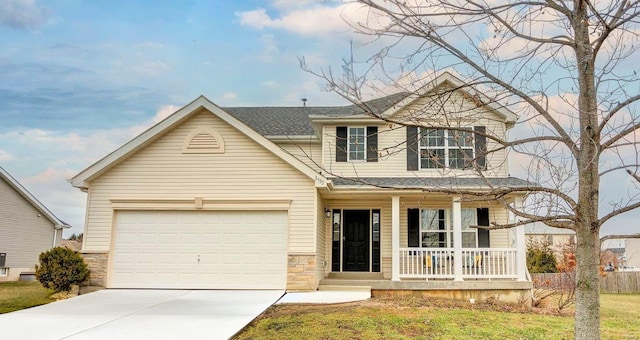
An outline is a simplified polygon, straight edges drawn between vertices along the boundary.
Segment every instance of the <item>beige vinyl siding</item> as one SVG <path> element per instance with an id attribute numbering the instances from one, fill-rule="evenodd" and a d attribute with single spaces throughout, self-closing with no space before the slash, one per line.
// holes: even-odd
<path id="1" fill-rule="evenodd" d="M 0 253 L 7 253 L 5 267 L 14 268 L 29 268 L 33 270 L 41 252 L 52 248 L 54 239 L 54 224 L 20 194 L 1 178 L 0 180 L 0 233 Z M 61 231 L 57 231 L 57 244 L 60 245 Z"/>
<path id="2" fill-rule="evenodd" d="M 429 177 L 442 176 L 478 176 L 473 170 L 437 170 L 425 169 L 418 171 L 407 171 L 406 138 L 406 126 L 381 122 L 378 126 L 378 148 L 380 156 L 377 162 L 336 162 L 335 158 L 336 142 L 336 126 L 364 125 L 371 126 L 375 124 L 348 123 L 328 124 L 323 127 L 324 159 L 324 166 L 326 170 L 336 176 L 351 177 L 404 177 L 425 176 Z M 486 126 L 487 133 L 506 139 L 506 127 L 499 116 L 492 112 L 481 112 L 467 105 L 462 110 L 472 118 L 460 122 L 460 127 Z M 429 111 L 421 112 L 418 120 L 413 116 L 418 109 L 424 107 L 425 103 L 415 103 L 397 113 L 393 119 L 404 120 L 403 115 L 413 117 L 407 120 L 412 124 L 430 124 L 447 126 L 441 115 L 435 114 Z M 507 155 L 506 151 L 502 150 L 487 155 L 487 170 L 484 175 L 491 177 L 506 177 L 508 173 Z M 487 146 L 489 150 L 498 148 L 498 144 L 487 138 Z M 452 119 L 451 115 L 447 115 L 447 119 Z M 450 111 L 455 109 L 451 106 Z"/>
<path id="3" fill-rule="evenodd" d="M 321 170 L 322 159 L 321 142 L 309 142 L 301 141 L 297 142 L 277 143 L 277 145 L 295 157 L 315 170 Z"/>
<path id="4" fill-rule="evenodd" d="M 288 244 L 290 252 L 314 252 L 316 246 L 314 236 L 315 201 L 316 189 L 312 180 L 275 155 L 206 110 L 194 114 L 184 122 L 97 178 L 91 181 L 84 251 L 109 251 L 113 212 L 110 199 L 193 199 L 198 196 L 208 200 L 290 200 Z M 225 152 L 217 154 L 185 154 L 181 152 L 184 140 L 192 131 L 203 128 L 210 129 L 220 134 L 224 140 Z"/>
<path id="5" fill-rule="evenodd" d="M 625 239 L 625 254 L 627 262 L 626 261 L 626 266 L 640 268 L 640 239 Z"/>
<path id="6" fill-rule="evenodd" d="M 316 193 L 316 200 L 317 204 L 316 211 L 316 252 L 317 256 L 316 261 L 316 276 L 317 280 L 322 279 L 330 268 L 329 263 L 330 256 L 327 253 L 327 249 L 330 249 L 330 244 L 327 248 L 327 230 L 330 229 L 326 227 L 327 221 L 324 212 L 325 207 L 327 206 L 325 200 L 321 197 L 320 193 Z"/>

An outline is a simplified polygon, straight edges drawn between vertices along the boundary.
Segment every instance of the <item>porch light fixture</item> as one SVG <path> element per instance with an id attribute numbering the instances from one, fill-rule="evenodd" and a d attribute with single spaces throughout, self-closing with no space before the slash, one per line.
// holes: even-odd
<path id="1" fill-rule="evenodd" d="M 325 207 L 324 210 L 325 216 L 326 218 L 330 218 L 331 216 L 331 210 L 327 207 Z"/>

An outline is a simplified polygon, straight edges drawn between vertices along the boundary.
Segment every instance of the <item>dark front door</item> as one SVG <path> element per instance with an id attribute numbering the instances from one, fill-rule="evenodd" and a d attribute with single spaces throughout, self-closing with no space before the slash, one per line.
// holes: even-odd
<path id="1" fill-rule="evenodd" d="M 344 210 L 343 223 L 343 232 L 344 236 L 343 243 L 343 271 L 364 271 L 368 272 L 370 269 L 370 223 L 369 218 L 370 214 L 370 210 Z"/>

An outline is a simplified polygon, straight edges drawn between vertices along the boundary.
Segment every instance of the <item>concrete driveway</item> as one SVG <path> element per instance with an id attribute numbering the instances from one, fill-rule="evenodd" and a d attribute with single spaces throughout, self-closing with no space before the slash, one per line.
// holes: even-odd
<path id="1" fill-rule="evenodd" d="M 103 339 L 226 339 L 232 336 L 282 296 L 284 291 L 208 290 L 148 290 L 110 289 L 79 296 L 74 298 L 11 313 L 0 315 L 0 339 L 14 340 L 23 339 L 90 339 L 94 340 Z"/>

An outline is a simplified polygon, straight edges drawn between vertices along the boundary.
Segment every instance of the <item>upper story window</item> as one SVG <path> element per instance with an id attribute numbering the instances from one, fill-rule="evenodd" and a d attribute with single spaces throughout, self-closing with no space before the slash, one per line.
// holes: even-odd
<path id="1" fill-rule="evenodd" d="M 485 126 L 465 127 L 463 131 L 444 129 L 438 129 L 420 128 L 416 126 L 406 126 L 407 171 L 414 171 L 425 169 L 463 169 L 476 168 L 482 170 L 487 170 L 487 131 Z"/>
<path id="2" fill-rule="evenodd" d="M 470 161 L 474 159 L 474 135 L 469 131 L 463 131 L 440 129 L 420 129 L 419 149 L 420 165 L 420 169 L 437 169 L 441 168 L 462 169 L 471 167 Z"/>
<path id="3" fill-rule="evenodd" d="M 359 126 L 336 126 L 336 135 L 335 152 L 336 162 L 359 161 L 374 162 L 378 161 L 378 126 L 369 126 L 365 127 Z"/>
<path id="4" fill-rule="evenodd" d="M 348 161 L 364 161 L 366 158 L 366 129 L 363 127 L 348 127 Z"/>

